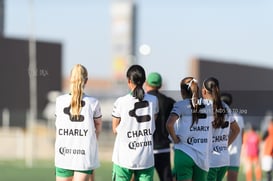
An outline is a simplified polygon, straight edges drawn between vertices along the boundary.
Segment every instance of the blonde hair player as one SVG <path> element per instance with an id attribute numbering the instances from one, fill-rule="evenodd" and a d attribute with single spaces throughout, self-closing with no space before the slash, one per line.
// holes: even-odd
<path id="1" fill-rule="evenodd" d="M 86 68 L 82 65 L 78 64 L 73 67 L 71 72 L 70 83 L 70 93 L 59 96 L 56 100 L 56 123 L 55 121 L 56 129 L 55 154 L 56 181 L 88 181 L 94 169 L 99 167 L 98 151 L 97 138 L 100 131 L 102 122 L 101 118 L 102 116 L 99 101 L 95 98 L 84 93 L 84 88 L 88 79 L 88 74 Z"/>

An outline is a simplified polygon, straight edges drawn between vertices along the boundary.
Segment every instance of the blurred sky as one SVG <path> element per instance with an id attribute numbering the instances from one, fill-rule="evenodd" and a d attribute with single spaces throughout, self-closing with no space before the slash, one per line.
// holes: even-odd
<path id="1" fill-rule="evenodd" d="M 137 61 L 145 68 L 147 73 L 157 71 L 162 74 L 165 85 L 164 89 L 171 90 L 178 90 L 180 80 L 185 76 L 189 76 L 189 60 L 195 57 L 209 58 L 249 65 L 273 68 L 273 0 L 225 0 L 221 1 L 217 0 L 174 0 L 168 1 L 146 0 L 137 0 L 137 47 L 143 44 L 148 44 L 152 49 L 151 54 L 147 56 L 137 54 Z M 108 78 L 112 76 L 111 43 L 111 7 L 113 0 L 17 0 L 5 0 L 5 26 L 4 33 L 5 37 L 27 38 L 33 29 L 37 40 L 63 43 L 63 75 L 68 76 L 73 64 L 82 63 L 88 68 L 90 76 L 94 78 Z M 34 23 L 31 27 L 30 2 L 33 2 Z"/>

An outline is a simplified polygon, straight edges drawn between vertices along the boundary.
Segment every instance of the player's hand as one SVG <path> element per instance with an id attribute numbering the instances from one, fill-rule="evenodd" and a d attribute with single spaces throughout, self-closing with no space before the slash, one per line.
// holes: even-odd
<path id="1" fill-rule="evenodd" d="M 176 144 L 180 142 L 180 138 L 176 135 L 176 136 L 173 140 L 174 143 Z"/>

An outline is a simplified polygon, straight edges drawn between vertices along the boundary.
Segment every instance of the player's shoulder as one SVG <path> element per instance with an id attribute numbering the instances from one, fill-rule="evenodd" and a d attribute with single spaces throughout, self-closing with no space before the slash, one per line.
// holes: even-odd
<path id="1" fill-rule="evenodd" d="M 95 103 L 99 102 L 98 98 L 85 94 L 84 93 L 83 100 L 91 103 Z"/>
<path id="2" fill-rule="evenodd" d="M 179 101 L 178 102 L 178 103 L 187 105 L 190 104 L 191 100 L 192 99 L 184 99 Z"/>
<path id="3" fill-rule="evenodd" d="M 57 98 L 56 96 L 56 102 L 55 100 L 56 103 L 57 108 L 58 106 L 62 107 L 62 106 L 70 104 L 71 99 L 71 95 L 69 94 L 61 94 L 63 95 L 59 95 Z"/>
<path id="4" fill-rule="evenodd" d="M 190 100 L 188 99 L 185 99 L 177 101 L 173 104 L 175 104 L 175 106 L 180 107 L 188 107 L 190 104 Z"/>
<path id="5" fill-rule="evenodd" d="M 130 94 L 127 94 L 117 97 L 116 101 L 128 100 L 133 99 L 133 96 Z"/>
<path id="6" fill-rule="evenodd" d="M 149 94 L 146 93 L 144 99 L 148 101 L 157 101 L 158 99 L 155 95 Z"/>
<path id="7" fill-rule="evenodd" d="M 114 104 L 128 104 L 128 102 L 134 101 L 134 97 L 130 94 L 128 94 L 120 96 L 115 99 Z"/>

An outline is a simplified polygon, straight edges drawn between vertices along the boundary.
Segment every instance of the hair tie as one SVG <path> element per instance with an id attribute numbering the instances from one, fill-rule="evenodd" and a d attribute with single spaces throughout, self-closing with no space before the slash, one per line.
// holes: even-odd
<path id="1" fill-rule="evenodd" d="M 187 89 L 189 90 L 193 82 L 197 83 L 197 80 L 193 78 L 190 82 L 185 85 L 188 85 L 188 88 Z"/>

